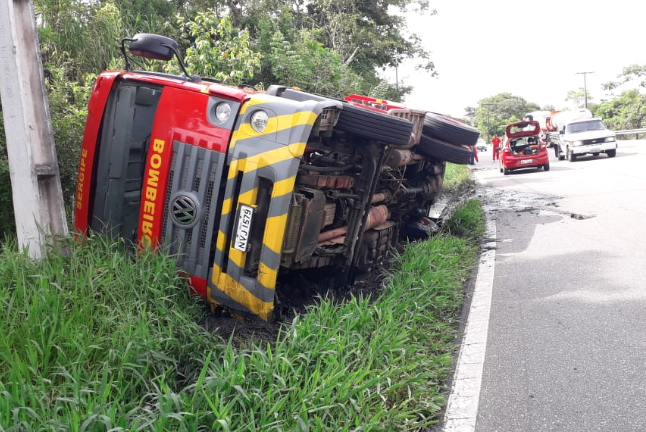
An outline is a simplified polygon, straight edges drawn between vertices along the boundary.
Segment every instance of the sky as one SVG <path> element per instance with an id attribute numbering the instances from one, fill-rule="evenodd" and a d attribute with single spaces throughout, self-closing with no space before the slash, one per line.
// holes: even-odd
<path id="1" fill-rule="evenodd" d="M 429 0 L 430 6 L 438 11 L 434 16 L 414 14 L 407 15 L 408 29 L 420 36 L 425 47 L 431 54 L 438 76 L 434 78 L 427 73 L 415 71 L 409 61 L 398 68 L 386 71 L 383 76 L 392 83 L 398 75 L 399 80 L 416 88 L 406 99 L 407 106 L 463 118 L 465 107 L 476 107 L 481 99 L 503 93 L 510 93 L 542 106 L 550 105 L 558 109 L 568 108 L 565 100 L 569 91 L 577 91 L 584 87 L 584 75 L 578 72 L 592 72 L 585 75 L 585 86 L 591 103 L 609 99 L 601 84 L 616 80 L 625 67 L 635 64 L 646 65 L 646 32 L 644 24 L 646 17 L 646 2 L 635 0 L 594 1 L 574 0 L 527 2 L 508 0 Z M 636 88 L 637 84 L 630 84 L 627 88 Z"/>

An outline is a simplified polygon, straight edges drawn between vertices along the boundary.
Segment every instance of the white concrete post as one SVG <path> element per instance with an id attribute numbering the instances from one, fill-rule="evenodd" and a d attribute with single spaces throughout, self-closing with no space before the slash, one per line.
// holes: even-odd
<path id="1" fill-rule="evenodd" d="M 0 0 L 0 92 L 6 135 L 18 241 L 22 250 L 26 249 L 32 258 L 41 259 L 46 252 L 46 246 L 55 242 L 54 236 L 68 234 L 68 230 L 46 91 L 44 82 L 33 6 L 31 0 Z"/>

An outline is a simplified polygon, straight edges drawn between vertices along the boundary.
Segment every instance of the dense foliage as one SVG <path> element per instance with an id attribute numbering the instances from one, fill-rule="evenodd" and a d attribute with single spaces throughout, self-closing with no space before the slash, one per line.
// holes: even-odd
<path id="1" fill-rule="evenodd" d="M 402 84 L 381 82 L 378 72 L 382 68 L 396 66 L 409 57 L 417 59 L 421 68 L 434 72 L 428 52 L 415 34 L 408 34 L 404 17 L 393 12 L 406 9 L 428 11 L 427 0 L 315 0 L 311 1 L 241 0 L 183 0 L 170 2 L 165 0 L 34 0 L 41 51 L 64 193 L 67 201 L 71 204 L 75 188 L 75 178 L 88 98 L 93 78 L 102 70 L 121 68 L 123 63 L 119 49 L 121 39 L 139 33 L 163 34 L 179 41 L 190 73 L 211 77 L 232 85 L 244 83 L 260 88 L 273 84 L 282 84 L 299 87 L 307 91 L 337 97 L 357 93 L 399 100 L 412 89 Z M 0 126 L 0 197 L 3 205 L 0 211 L 0 233 L 11 232 L 13 224 L 5 135 Z M 163 65 L 146 63 L 136 67 L 160 70 Z M 179 72 L 178 65 L 171 63 L 165 66 L 169 72 Z"/>
<path id="2" fill-rule="evenodd" d="M 623 90 L 619 96 L 611 100 L 602 102 L 595 110 L 595 114 L 602 117 L 605 121 L 608 127 L 615 130 L 630 129 L 640 129 L 646 127 L 646 95 L 642 91 L 646 86 L 646 65 L 632 65 L 624 68 L 617 81 L 604 84 L 604 89 L 610 91 L 616 90 L 620 88 L 624 88 L 631 83 L 637 83 L 638 87 L 633 89 Z"/>
<path id="3" fill-rule="evenodd" d="M 615 130 L 644 128 L 646 125 L 646 95 L 642 94 L 637 89 L 625 91 L 617 98 L 599 105 L 595 111 L 595 115 L 602 117 L 609 128 Z"/>

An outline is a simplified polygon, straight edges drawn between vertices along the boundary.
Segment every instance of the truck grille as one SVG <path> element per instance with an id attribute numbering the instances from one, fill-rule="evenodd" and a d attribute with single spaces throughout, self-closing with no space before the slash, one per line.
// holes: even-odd
<path id="1" fill-rule="evenodd" d="M 172 158 L 167 187 L 161 236 L 162 242 L 177 259 L 178 267 L 189 274 L 203 278 L 207 277 L 210 266 L 210 250 L 212 245 L 213 231 L 219 209 L 214 208 L 220 204 L 217 198 L 219 190 L 217 186 L 222 178 L 224 155 L 217 152 L 174 140 Z"/>
<path id="2" fill-rule="evenodd" d="M 597 144 L 605 142 L 606 138 L 604 136 L 603 138 L 599 138 L 586 140 L 583 141 L 583 145 L 590 145 Z"/>

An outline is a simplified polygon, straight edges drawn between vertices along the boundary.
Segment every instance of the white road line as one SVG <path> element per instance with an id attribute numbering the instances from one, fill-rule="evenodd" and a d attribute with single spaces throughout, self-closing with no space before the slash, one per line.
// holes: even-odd
<path id="1" fill-rule="evenodd" d="M 448 401 L 444 419 L 444 432 L 473 432 L 476 426 L 476 422 L 485 356 L 494 276 L 496 226 L 494 221 L 488 220 L 486 226 L 486 238 L 491 240 L 485 244 L 485 251 L 481 254 L 465 332 L 457 362 L 452 389 Z"/>

